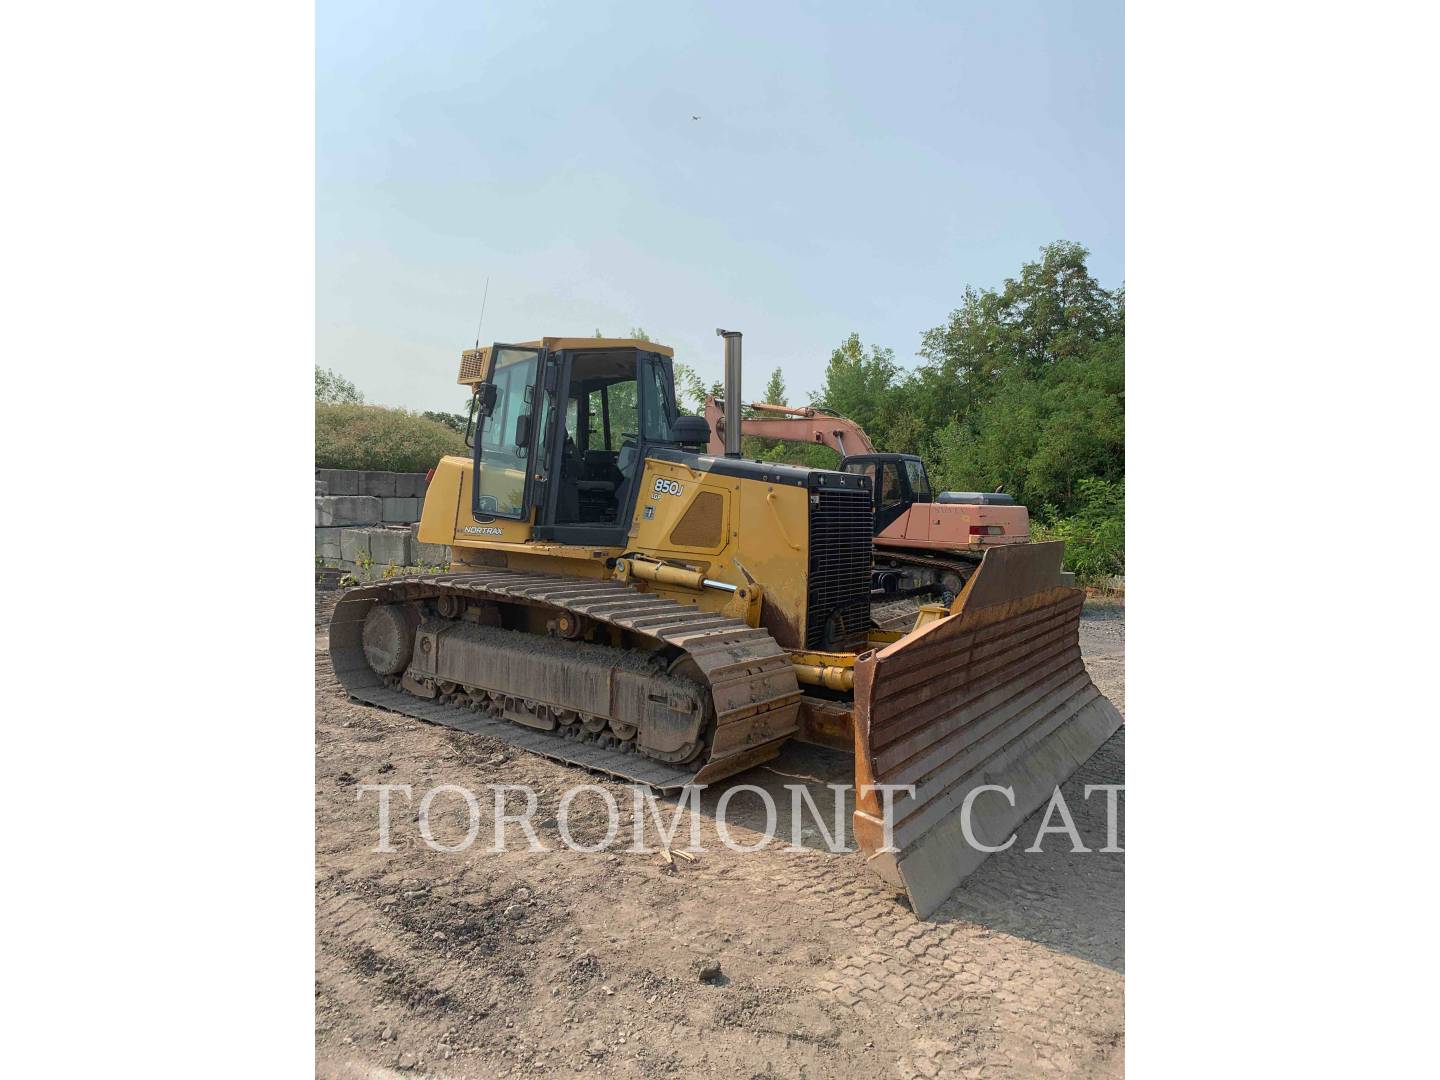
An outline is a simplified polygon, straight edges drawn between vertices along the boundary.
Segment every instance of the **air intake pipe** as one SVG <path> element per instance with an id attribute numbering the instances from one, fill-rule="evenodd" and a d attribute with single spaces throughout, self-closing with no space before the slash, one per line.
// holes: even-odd
<path id="1" fill-rule="evenodd" d="M 742 333 L 717 328 L 716 333 L 724 339 L 724 395 L 725 399 L 724 426 L 725 456 L 736 458 L 741 456 L 742 425 L 741 421 L 742 399 L 741 378 L 741 345 Z"/>

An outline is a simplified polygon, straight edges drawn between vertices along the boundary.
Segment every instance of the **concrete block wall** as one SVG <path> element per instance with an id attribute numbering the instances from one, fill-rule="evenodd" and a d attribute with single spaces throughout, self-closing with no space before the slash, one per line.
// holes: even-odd
<path id="1" fill-rule="evenodd" d="M 416 563 L 427 565 L 444 566 L 448 568 L 452 558 L 452 550 L 450 546 L 446 545 L 423 543 L 418 540 L 418 524 L 411 526 L 410 554 Z"/>
<path id="2" fill-rule="evenodd" d="M 388 567 L 433 567 L 448 568 L 451 558 L 450 546 L 422 543 L 416 537 L 418 525 L 386 526 L 336 529 L 334 538 L 327 536 L 322 540 L 319 534 L 326 530 L 317 530 L 317 555 L 358 577 L 365 579 L 382 577 Z"/>
<path id="3" fill-rule="evenodd" d="M 421 515 L 420 511 L 423 500 L 412 497 L 385 497 L 380 500 L 381 504 L 381 521 L 389 523 L 410 523 L 419 521 Z"/>
<path id="4" fill-rule="evenodd" d="M 370 557 L 373 562 L 387 566 L 405 566 L 411 564 L 409 546 L 411 538 L 408 529 L 392 528 L 381 528 L 368 531 Z"/>
<path id="5" fill-rule="evenodd" d="M 366 496 L 342 496 L 327 495 L 315 497 L 315 528 L 330 527 L 374 525 L 381 521 L 382 499 Z"/>
<path id="6" fill-rule="evenodd" d="M 387 524 L 408 524 L 418 521 L 422 515 L 425 492 L 428 484 L 425 474 L 376 471 L 316 469 L 317 527 Z M 378 501 L 378 509 L 367 503 L 352 503 L 334 500 L 349 500 L 372 499 Z M 322 499 L 332 500 L 322 506 Z"/>
<path id="7" fill-rule="evenodd" d="M 315 531 L 316 538 L 315 551 L 316 556 L 327 563 L 338 562 L 343 558 L 341 537 L 345 529 L 338 527 L 317 527 Z"/>
<path id="8" fill-rule="evenodd" d="M 445 545 L 422 544 L 415 538 L 428 482 L 425 474 L 376 471 L 316 469 L 316 556 L 327 565 L 336 565 L 359 576 L 378 577 L 387 566 L 449 566 L 451 549 Z"/>
<path id="9" fill-rule="evenodd" d="M 316 469 L 316 482 L 325 484 L 327 489 L 324 493 L 329 495 L 370 496 L 381 498 L 408 498 L 423 499 L 428 482 L 424 473 L 405 473 L 377 471 Z"/>

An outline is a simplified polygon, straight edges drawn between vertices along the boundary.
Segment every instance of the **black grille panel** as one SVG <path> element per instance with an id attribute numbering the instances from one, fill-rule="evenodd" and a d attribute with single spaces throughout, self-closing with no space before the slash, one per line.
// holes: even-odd
<path id="1" fill-rule="evenodd" d="M 805 639 L 809 650 L 848 651 L 862 643 L 870 623 L 870 590 L 873 513 L 871 493 L 868 489 L 827 489 L 822 487 L 810 490 L 808 591 Z"/>

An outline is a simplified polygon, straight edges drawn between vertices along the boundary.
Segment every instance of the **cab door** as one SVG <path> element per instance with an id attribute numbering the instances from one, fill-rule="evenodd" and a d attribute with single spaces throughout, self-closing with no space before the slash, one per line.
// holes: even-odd
<path id="1" fill-rule="evenodd" d="M 913 500 L 909 496 L 899 462 L 892 459 L 879 461 L 875 478 L 874 500 L 875 514 L 873 533 L 878 536 L 893 524 L 907 511 Z"/>
<path id="2" fill-rule="evenodd" d="M 540 394 L 537 389 L 546 349 L 495 343 L 490 350 L 487 378 L 480 388 L 480 402 L 474 446 L 474 482 L 472 486 L 472 514 L 478 519 L 492 518 L 523 519 L 529 514 L 534 473 L 534 449 L 537 443 Z"/>

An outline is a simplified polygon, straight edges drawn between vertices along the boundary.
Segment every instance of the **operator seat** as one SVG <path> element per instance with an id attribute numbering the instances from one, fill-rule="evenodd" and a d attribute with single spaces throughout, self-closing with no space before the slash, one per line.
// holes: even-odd
<path id="1" fill-rule="evenodd" d="M 640 457 L 637 443 L 627 439 L 618 450 L 615 464 L 623 478 L 616 488 L 616 512 L 617 524 L 623 514 L 640 465 Z"/>
<path id="2" fill-rule="evenodd" d="M 557 522 L 573 522 L 579 520 L 580 506 L 580 474 L 579 455 L 574 441 L 567 432 L 564 436 L 560 466 L 560 482 L 558 495 Z"/>

